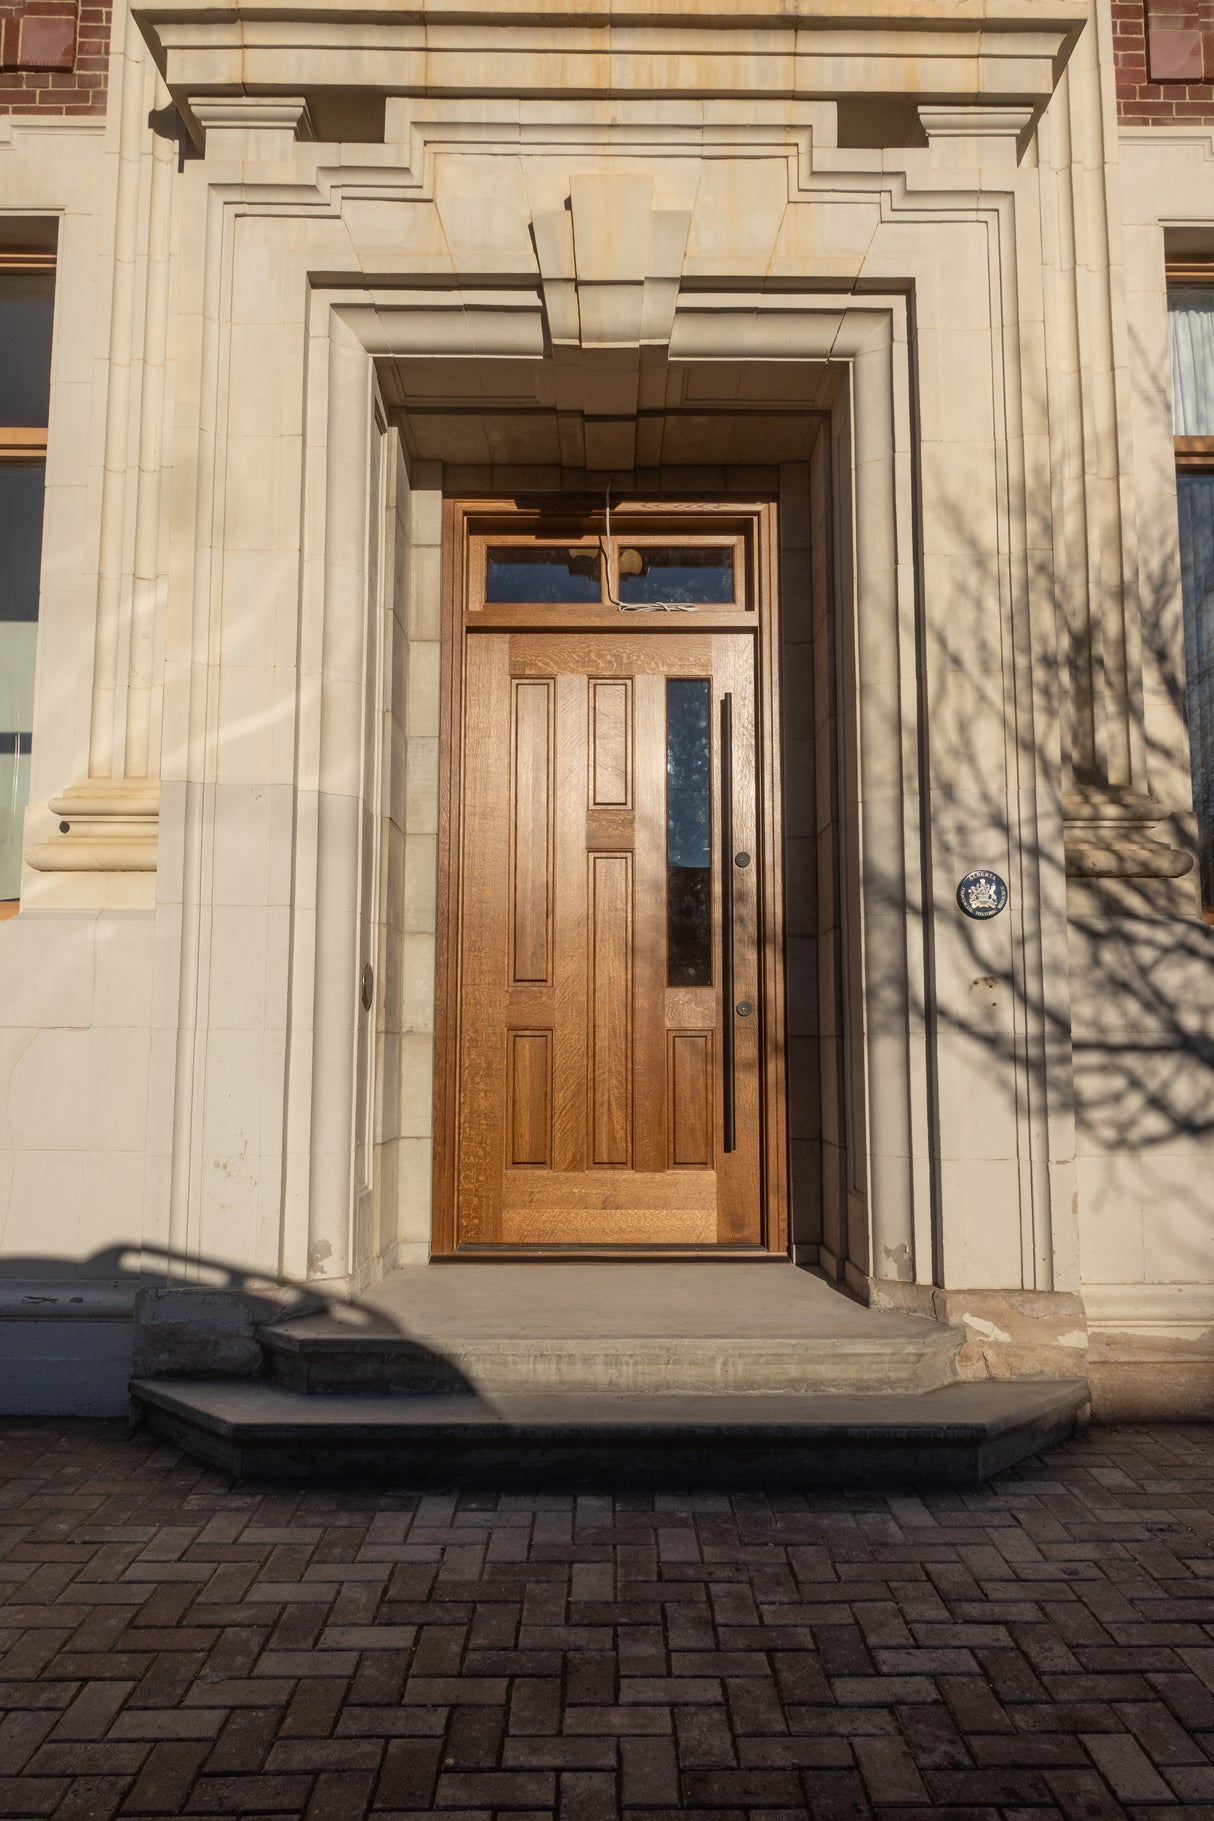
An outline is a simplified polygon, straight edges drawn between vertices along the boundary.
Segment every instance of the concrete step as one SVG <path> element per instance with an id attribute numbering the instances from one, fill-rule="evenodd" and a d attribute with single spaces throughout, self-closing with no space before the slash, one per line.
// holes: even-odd
<path id="1" fill-rule="evenodd" d="M 963 1335 L 923 1317 L 870 1310 L 793 1266 L 720 1265 L 694 1267 L 589 1265 L 425 1266 L 398 1272 L 366 1300 L 263 1328 L 259 1336 L 275 1383 L 304 1393 L 404 1391 L 587 1395 L 627 1393 L 769 1395 L 925 1391 L 950 1382 Z"/>
<path id="2" fill-rule="evenodd" d="M 305 1395 L 262 1380 L 143 1380 L 130 1385 L 135 1411 L 155 1434 L 239 1478 L 297 1482 L 356 1481 L 413 1488 L 466 1485 L 493 1489 L 628 1486 L 800 1489 L 913 1485 L 976 1488 L 991 1474 L 1071 1435 L 1087 1417 L 1088 1393 L 1084 1380 L 957 1384 L 920 1394 L 750 1395 L 469 1395 L 396 1396 Z"/>
<path id="3" fill-rule="evenodd" d="M 770 1395 L 848 1392 L 919 1392 L 944 1385 L 955 1375 L 954 1360 L 963 1338 L 959 1332 L 925 1321 L 919 1334 L 824 1338 L 747 1336 L 731 1337 L 490 1336 L 463 1340 L 455 1337 L 441 1350 L 398 1334 L 353 1336 L 332 1318 L 318 1316 L 263 1329 L 259 1337 L 276 1384 L 307 1394 L 345 1391 L 594 1394 L 707 1394 Z"/>

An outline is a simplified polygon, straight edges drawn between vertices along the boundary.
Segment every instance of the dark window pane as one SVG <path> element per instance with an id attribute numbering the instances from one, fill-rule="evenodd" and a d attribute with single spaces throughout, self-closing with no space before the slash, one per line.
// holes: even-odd
<path id="1" fill-rule="evenodd" d="M 33 622 L 37 620 L 42 527 L 44 471 L 41 463 L 0 464 L 0 622 L 11 621 Z"/>
<path id="2" fill-rule="evenodd" d="M 23 812 L 28 801 L 44 477 L 42 464 L 0 464 L 0 900 L 19 895 Z"/>
<path id="3" fill-rule="evenodd" d="M 600 603 L 600 559 L 597 549 L 549 547 L 536 549 L 501 545 L 487 550 L 485 600 L 490 603 Z"/>
<path id="4" fill-rule="evenodd" d="M 1197 811 L 1202 899 L 1204 906 L 1214 906 L 1214 473 L 1180 473 L 1178 487 L 1184 616 L 1186 687 L 1195 801 Z"/>
<path id="5" fill-rule="evenodd" d="M 54 275 L 50 273 L 0 273 L 0 426 L 46 426 L 48 413 Z"/>
<path id="6" fill-rule="evenodd" d="M 41 518 L 42 468 L 0 466 L 0 900 L 19 895 L 23 814 L 29 795 Z"/>
<path id="7" fill-rule="evenodd" d="M 710 685 L 707 679 L 668 679 L 667 684 L 667 977 L 669 986 L 710 986 L 712 979 L 711 872 Z"/>
<path id="8" fill-rule="evenodd" d="M 733 546 L 714 547 L 636 546 L 622 545 L 618 547 L 619 598 L 625 605 L 667 602 L 694 604 L 728 604 L 734 602 Z"/>

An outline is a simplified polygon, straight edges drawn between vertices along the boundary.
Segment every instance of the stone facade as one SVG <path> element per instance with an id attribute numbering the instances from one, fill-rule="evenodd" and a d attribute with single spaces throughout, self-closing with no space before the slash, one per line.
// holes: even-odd
<path id="1" fill-rule="evenodd" d="M 1214 255 L 1214 138 L 1200 125 L 1135 127 L 1123 3 L 912 0 L 873 9 L 575 8 L 550 0 L 530 15 L 295 3 L 252 17 L 226 1 L 154 0 L 115 18 L 107 111 L 55 122 L 36 98 L 0 130 L 2 208 L 59 225 L 34 758 L 20 914 L 0 924 L 0 1221 L 9 1406 L 119 1409 L 139 1302 L 142 1357 L 246 1357 L 258 1307 L 282 1282 L 343 1296 L 429 1250 L 445 498 L 622 485 L 711 496 L 756 486 L 780 502 L 783 629 L 804 683 L 786 712 L 785 765 L 805 805 L 789 887 L 803 994 L 789 1025 L 795 1158 L 794 1255 L 859 1296 L 965 1327 L 967 1374 L 1091 1375 L 1097 1410 L 1205 1408 L 1214 1364 L 1214 995 L 1194 876 L 1167 360 L 1166 263 L 1175 222 Z M 955 909 L 956 881 L 973 866 L 995 867 L 1011 890 L 1006 914 L 970 924 Z M 379 986 L 366 1013 L 354 986 L 368 966 Z"/>

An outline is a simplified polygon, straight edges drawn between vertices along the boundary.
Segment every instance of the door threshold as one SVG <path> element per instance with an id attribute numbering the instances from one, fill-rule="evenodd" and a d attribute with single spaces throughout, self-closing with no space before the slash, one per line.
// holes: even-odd
<path id="1" fill-rule="evenodd" d="M 571 1244 L 542 1246 L 470 1245 L 449 1253 L 431 1253 L 430 1264 L 483 1264 L 599 1262 L 605 1263 L 790 1264 L 789 1254 L 754 1246 L 605 1246 Z"/>

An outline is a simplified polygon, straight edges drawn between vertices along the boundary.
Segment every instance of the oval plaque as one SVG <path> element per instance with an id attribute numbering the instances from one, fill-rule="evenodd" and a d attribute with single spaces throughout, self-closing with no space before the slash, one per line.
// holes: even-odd
<path id="1" fill-rule="evenodd" d="M 956 894 L 957 902 L 964 914 L 973 919 L 986 920 L 1002 912 L 1008 901 L 1008 887 L 1000 875 L 988 869 L 977 869 L 966 874 L 959 883 Z"/>

